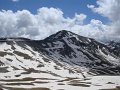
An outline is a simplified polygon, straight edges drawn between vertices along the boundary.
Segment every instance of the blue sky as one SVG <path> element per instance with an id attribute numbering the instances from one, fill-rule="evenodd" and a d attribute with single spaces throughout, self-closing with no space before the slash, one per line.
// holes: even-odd
<path id="1" fill-rule="evenodd" d="M 81 14 L 79 13 L 83 13 L 87 15 L 87 20 L 86 18 L 85 23 L 89 23 L 91 19 L 94 19 L 92 18 L 102 21 L 104 23 L 108 23 L 109 19 L 108 21 L 108 18 L 102 16 L 96 13 L 92 12 L 92 10 L 87 7 L 87 3 L 88 4 L 92 5 L 90 4 L 97 6 L 96 3 L 97 0 L 19 0 L 18 2 L 14 2 L 11 0 L 0 0 L 0 10 L 10 10 L 14 11 L 14 12 L 18 10 L 22 10 L 24 9 L 28 10 L 34 14 L 36 14 L 37 10 L 38 9 L 42 7 L 48 7 L 48 8 L 52 7 L 61 9 L 64 13 L 64 17 L 72 17 L 70 18 L 74 17 L 75 12 L 76 13 Z"/>
<path id="2" fill-rule="evenodd" d="M 93 38 L 99 40 L 119 40 L 120 38 L 120 0 L 0 0 L 0 37 L 19 37 L 17 36 L 24 37 L 34 39 L 42 39 L 47 37 L 61 30 L 68 30 L 80 35 L 87 37 Z"/>

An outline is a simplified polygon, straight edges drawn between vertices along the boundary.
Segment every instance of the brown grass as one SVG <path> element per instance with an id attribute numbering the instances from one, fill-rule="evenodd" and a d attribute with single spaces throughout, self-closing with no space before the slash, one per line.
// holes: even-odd
<path id="1" fill-rule="evenodd" d="M 78 83 L 74 84 L 76 83 L 72 84 L 68 84 L 68 85 L 75 86 L 86 87 L 90 87 L 90 85 Z"/>
<path id="2" fill-rule="evenodd" d="M 4 84 L 7 85 L 35 85 L 31 83 L 6 83 L 8 84 Z"/>
<path id="3" fill-rule="evenodd" d="M 45 80 L 58 80 L 56 79 L 44 78 L 37 78 L 25 77 L 27 78 L 19 79 L 14 79 L 4 80 L 0 80 L 0 81 L 11 82 L 12 82 L 25 81 L 35 81 L 36 79 Z"/>
<path id="4" fill-rule="evenodd" d="M 58 85 L 66 85 L 63 83 L 58 83 Z"/>
<path id="5" fill-rule="evenodd" d="M 40 87 L 42 88 L 30 88 L 32 89 L 24 88 L 10 88 L 10 90 L 51 90 L 48 88 Z"/>
<path id="6" fill-rule="evenodd" d="M 38 83 L 41 84 L 48 83 L 50 82 L 40 81 L 37 81 L 33 82 L 30 83 Z"/>
<path id="7" fill-rule="evenodd" d="M 24 81 L 33 81 L 37 79 L 35 78 L 25 77 L 27 78 L 20 79 L 16 79 L 4 80 L 0 80 L 0 81 L 11 82 Z"/>

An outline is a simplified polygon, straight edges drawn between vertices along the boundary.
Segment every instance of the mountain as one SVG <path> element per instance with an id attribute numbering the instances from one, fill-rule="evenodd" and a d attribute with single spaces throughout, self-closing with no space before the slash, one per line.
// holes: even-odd
<path id="1" fill-rule="evenodd" d="M 88 71 L 91 72 L 96 72 L 98 74 L 119 74 L 119 67 L 120 63 L 119 56 L 108 46 L 93 39 L 81 36 L 80 36 L 69 31 L 62 30 L 64 31 L 57 32 L 56 34 L 52 35 L 51 36 L 47 38 L 42 41 L 40 46 L 44 49 L 47 55 L 49 54 L 49 58 L 50 57 L 54 58 L 55 61 L 57 57 L 58 61 L 60 61 L 69 64 L 73 66 L 84 67 L 90 70 Z"/>
<path id="2" fill-rule="evenodd" d="M 113 52 L 116 56 L 120 57 L 120 42 L 116 42 L 113 41 L 109 42 L 108 46 L 109 46 L 110 49 L 111 47 L 111 52 Z"/>
<path id="3" fill-rule="evenodd" d="M 48 37 L 43 40 L 33 40 L 25 38 L 0 38 L 0 78 L 3 79 L 25 79 L 26 81 L 26 78 L 33 79 L 33 77 L 37 79 L 44 78 L 44 79 L 48 78 L 57 79 L 69 77 L 72 78 L 85 78 L 92 75 L 120 75 L 120 44 L 117 44 L 111 43 L 108 45 L 106 45 L 95 40 L 91 38 L 84 37 L 71 32 L 70 31 L 62 30 Z"/>

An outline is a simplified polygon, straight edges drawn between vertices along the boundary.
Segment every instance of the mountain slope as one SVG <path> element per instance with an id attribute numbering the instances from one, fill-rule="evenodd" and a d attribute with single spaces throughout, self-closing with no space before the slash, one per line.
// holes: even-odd
<path id="1" fill-rule="evenodd" d="M 118 87 L 116 86 L 120 85 L 118 80 L 119 76 L 100 76 L 103 75 L 120 75 L 120 44 L 118 43 L 111 43 L 108 45 L 106 45 L 97 41 L 93 39 L 81 36 L 71 32 L 70 31 L 62 30 L 50 36 L 43 40 L 33 40 L 25 38 L 0 38 L 0 89 L 11 90 L 28 90 L 30 87 L 30 90 L 58 90 L 62 89 L 67 90 L 75 90 L 73 89 L 79 90 L 83 89 L 84 90 L 99 90 L 108 86 L 107 88 L 113 87 L 113 86 L 117 89 Z M 63 87 L 60 86 L 62 85 Z"/>
<path id="2" fill-rule="evenodd" d="M 49 53 L 49 56 L 55 59 L 56 57 L 59 61 L 67 63 L 73 66 L 78 66 L 89 69 L 91 72 L 91 70 L 97 72 L 97 74 L 117 74 L 115 73 L 119 74 L 119 69 L 120 61 L 118 56 L 113 52 L 112 51 L 111 53 L 112 49 L 108 47 L 108 46 L 96 41 L 96 40 L 89 38 L 80 36 L 71 32 L 63 30 L 63 31 L 58 32 L 55 34 L 47 38 L 40 43 L 41 48 L 45 48 L 44 49 L 48 56 Z M 117 67 L 117 71 L 116 69 Z"/>
<path id="3" fill-rule="evenodd" d="M 71 65 L 64 65 L 63 63 L 59 62 L 53 62 L 53 60 L 52 59 L 47 57 L 41 52 L 34 51 L 29 45 L 30 43 L 34 43 L 34 41 L 28 40 L 26 42 L 26 39 L 22 39 L 18 38 L 20 39 L 11 39 L 3 41 L 3 40 L 1 41 L 0 46 L 1 50 L 0 51 L 0 75 L 2 79 L 5 78 L 18 78 L 23 77 L 21 76 L 25 74 L 38 73 L 43 74 L 43 76 L 46 75 L 46 77 L 50 77 L 49 76 L 54 78 L 55 77 L 77 77 L 81 76 L 81 74 L 79 70 L 72 69 L 70 66 Z M 74 74 L 70 74 L 70 71 L 74 72 L 72 73 Z M 63 74 L 66 73 L 66 75 Z"/>
<path id="4" fill-rule="evenodd" d="M 32 40 L 24 38 L 1 38 L 0 41 L 0 73 L 1 78 L 19 78 L 24 76 L 21 76 L 25 74 L 29 75 L 32 73 L 39 73 L 44 76 L 44 75 L 56 78 L 57 77 L 82 77 L 82 78 L 88 75 L 102 75 L 100 74 L 107 75 L 116 75 L 120 74 L 120 66 L 119 68 L 120 62 L 120 58 L 114 52 L 110 52 L 113 50 L 108 46 L 103 44 L 93 39 L 81 36 L 80 36 L 69 31 L 62 30 L 54 34 L 43 40 Z M 9 74 L 7 76 L 6 72 L 7 73 Z"/>

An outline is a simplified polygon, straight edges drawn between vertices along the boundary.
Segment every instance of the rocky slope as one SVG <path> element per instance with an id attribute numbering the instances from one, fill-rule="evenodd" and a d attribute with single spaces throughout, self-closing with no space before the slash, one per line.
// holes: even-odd
<path id="1" fill-rule="evenodd" d="M 0 41 L 0 73 L 1 79 L 10 78 L 16 78 L 23 77 L 24 74 L 39 73 L 45 75 L 46 75 L 46 77 L 52 76 L 50 77 L 85 77 L 89 75 L 119 75 L 120 73 L 120 66 L 119 68 L 120 62 L 120 58 L 116 51 L 111 48 L 112 46 L 101 43 L 93 39 L 81 36 L 80 36 L 69 31 L 62 30 L 50 36 L 43 40 L 32 40 L 24 38 L 1 38 Z"/>

